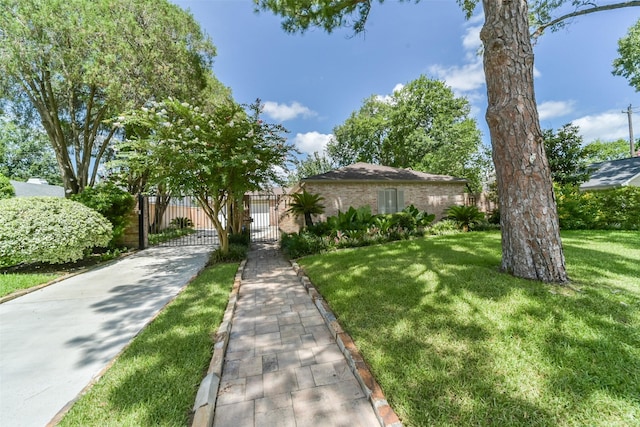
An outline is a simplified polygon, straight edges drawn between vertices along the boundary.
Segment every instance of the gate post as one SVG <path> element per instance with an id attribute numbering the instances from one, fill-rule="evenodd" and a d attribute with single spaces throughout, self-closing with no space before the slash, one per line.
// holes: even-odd
<path id="1" fill-rule="evenodd" d="M 145 249 L 148 245 L 148 231 L 149 227 L 148 208 L 148 198 L 147 198 L 141 194 L 138 194 L 138 213 L 139 217 L 138 226 L 138 245 L 140 250 Z"/>

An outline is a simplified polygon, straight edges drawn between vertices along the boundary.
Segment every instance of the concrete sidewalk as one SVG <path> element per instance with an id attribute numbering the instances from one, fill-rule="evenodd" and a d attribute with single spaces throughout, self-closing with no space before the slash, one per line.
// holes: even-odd
<path id="1" fill-rule="evenodd" d="M 327 326 L 333 316 L 318 309 L 319 295 L 313 300 L 292 266 L 272 244 L 257 244 L 249 254 L 243 274 L 233 317 L 215 409 L 214 427 L 290 426 L 294 427 L 331 426 L 368 427 L 384 425 L 401 425 L 393 412 L 386 414 L 374 409 L 376 402 L 371 396 L 380 390 L 373 392 L 365 383 L 373 378 L 359 378 L 354 359 L 343 354 L 345 343 L 340 346 L 336 343 L 337 331 Z"/>
<path id="2" fill-rule="evenodd" d="M 187 247 L 155 247 L 138 252 L 115 262 L 86 272 L 0 305 L 0 425 L 18 427 L 43 427 L 85 388 L 153 317 L 205 266 L 213 247 L 191 246 Z"/>

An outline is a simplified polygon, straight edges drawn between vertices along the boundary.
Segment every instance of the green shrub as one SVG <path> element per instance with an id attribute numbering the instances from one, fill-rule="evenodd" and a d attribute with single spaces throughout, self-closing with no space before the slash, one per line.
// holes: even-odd
<path id="1" fill-rule="evenodd" d="M 208 264 L 227 262 L 234 262 L 241 261 L 247 257 L 248 248 L 245 244 L 230 243 L 228 252 L 224 253 L 219 249 L 215 250 L 212 254 Z"/>
<path id="2" fill-rule="evenodd" d="M 416 218 L 407 212 L 399 212 L 392 214 L 391 220 L 392 224 L 403 230 L 407 232 L 411 232 L 417 229 L 417 222 Z"/>
<path id="3" fill-rule="evenodd" d="M 460 232 L 459 224 L 455 221 L 450 219 L 444 219 L 434 224 L 428 229 L 428 233 L 432 235 L 442 235 L 455 234 Z"/>
<path id="4" fill-rule="evenodd" d="M 186 217 L 174 217 L 170 222 L 170 226 L 171 226 L 178 229 L 190 228 L 194 226 L 193 222 L 190 218 Z"/>
<path id="5" fill-rule="evenodd" d="M 401 211 L 409 214 L 415 219 L 417 227 L 422 228 L 429 226 L 435 219 L 435 214 L 429 214 L 425 211 L 421 211 L 412 204 Z"/>
<path id="6" fill-rule="evenodd" d="M 484 213 L 480 212 L 477 206 L 466 206 L 463 205 L 459 206 L 452 206 L 447 209 L 447 218 L 455 221 L 464 231 L 468 231 L 469 228 L 474 224 L 485 219 Z"/>
<path id="7" fill-rule="evenodd" d="M 43 197 L 26 197 L 0 200 L 0 266 L 8 266 L 24 263 L 48 263 L 55 264 L 75 261 L 84 257 L 93 247 L 106 247 L 112 235 L 112 226 L 104 217 L 97 212 L 77 202 L 61 198 Z"/>
<path id="8" fill-rule="evenodd" d="M 555 186 L 555 190 L 559 221 L 561 229 L 613 229 L 640 230 L 640 188 L 629 186 L 615 189 L 595 191 L 580 192 L 577 186 L 567 185 L 563 186 Z"/>
<path id="9" fill-rule="evenodd" d="M 11 184 L 9 179 L 5 176 L 1 174 L 0 175 L 0 199 L 5 199 L 10 198 L 15 196 L 15 190 L 13 186 Z"/>
<path id="10" fill-rule="evenodd" d="M 500 223 L 500 212 L 499 208 L 495 208 L 492 212 L 488 214 L 487 219 L 490 224 L 499 225 Z"/>
<path id="11" fill-rule="evenodd" d="M 339 231 L 345 232 L 348 231 L 352 231 L 365 230 L 374 224 L 375 217 L 371 214 L 371 210 L 369 206 L 364 206 L 357 209 L 351 206 L 346 212 L 340 212 L 335 216 L 328 217 L 326 222 L 334 234 Z"/>
<path id="12" fill-rule="evenodd" d="M 321 252 L 329 248 L 328 240 L 305 231 L 295 234 L 282 233 L 281 240 L 281 248 L 289 258 L 298 258 L 304 256 Z"/>
<path id="13" fill-rule="evenodd" d="M 77 201 L 93 209 L 103 215 L 112 224 L 113 234 L 109 246 L 114 247 L 120 246 L 129 220 L 131 211 L 135 204 L 135 198 L 127 192 L 121 189 L 111 182 L 107 182 L 99 184 L 94 187 L 85 188 L 83 192 L 72 196 L 72 200 Z"/>
<path id="14" fill-rule="evenodd" d="M 229 244 L 243 245 L 248 248 L 250 245 L 251 239 L 250 235 L 249 230 L 245 229 L 240 233 L 233 233 L 229 234 Z"/>

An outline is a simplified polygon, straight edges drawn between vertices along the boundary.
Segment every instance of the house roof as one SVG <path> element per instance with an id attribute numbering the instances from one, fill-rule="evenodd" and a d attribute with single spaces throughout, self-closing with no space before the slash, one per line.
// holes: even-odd
<path id="1" fill-rule="evenodd" d="M 11 185 L 14 186 L 16 197 L 48 196 L 51 197 L 65 197 L 65 192 L 63 187 L 54 185 L 30 183 L 10 180 Z"/>
<path id="2" fill-rule="evenodd" d="M 466 179 L 451 176 L 431 174 L 407 169 L 396 168 L 366 163 L 355 163 L 355 164 L 321 174 L 308 177 L 302 179 L 303 182 L 322 181 L 322 182 L 331 181 L 382 182 L 427 182 L 450 183 L 458 183 L 462 184 L 467 183 Z"/>
<path id="3" fill-rule="evenodd" d="M 593 171 L 589 180 L 580 186 L 580 190 L 596 190 L 620 187 L 629 185 L 632 180 L 640 177 L 640 157 L 633 157 L 629 158 L 592 164 L 590 167 Z"/>

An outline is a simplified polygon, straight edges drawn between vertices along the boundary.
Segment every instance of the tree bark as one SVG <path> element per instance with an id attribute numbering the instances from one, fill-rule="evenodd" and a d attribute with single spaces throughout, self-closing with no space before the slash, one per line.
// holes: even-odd
<path id="1" fill-rule="evenodd" d="M 533 72 L 534 56 L 529 36 L 528 7 L 526 0 L 483 0 L 485 20 L 481 35 L 484 46 L 484 67 L 488 96 L 488 105 L 486 116 L 491 136 L 500 204 L 502 235 L 502 269 L 518 277 L 561 283 L 568 281 L 560 236 L 556 205 L 549 166 L 546 158 L 534 93 Z"/>

